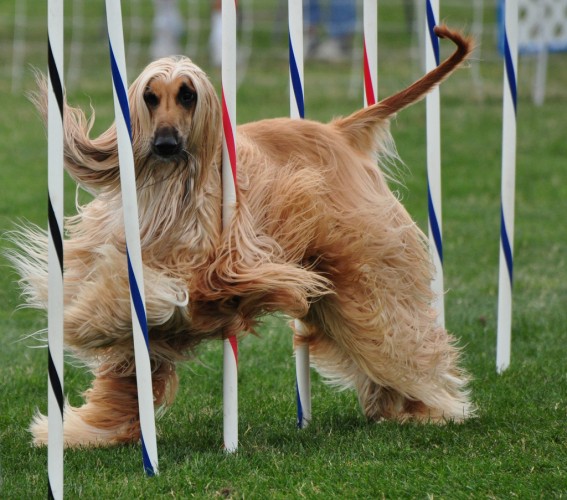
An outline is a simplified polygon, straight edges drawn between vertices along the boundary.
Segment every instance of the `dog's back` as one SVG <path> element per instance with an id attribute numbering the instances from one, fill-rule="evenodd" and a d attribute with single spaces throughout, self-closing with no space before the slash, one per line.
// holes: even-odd
<path id="1" fill-rule="evenodd" d="M 473 412 L 465 386 L 468 377 L 457 367 L 458 353 L 453 337 L 437 324 L 431 305 L 433 296 L 430 286 L 433 274 L 425 237 L 388 187 L 384 174 L 375 164 L 380 157 L 395 157 L 388 121 L 395 113 L 419 100 L 457 68 L 472 50 L 471 41 L 441 26 L 436 29 L 438 36 L 450 38 L 458 47 L 452 56 L 413 85 L 373 106 L 327 124 L 286 119 L 265 120 L 241 126 L 237 131 L 242 201 L 247 204 L 256 229 L 274 240 L 273 246 L 282 249 L 287 261 L 330 279 L 332 293 L 311 298 L 311 306 L 302 320 L 308 332 L 307 337 L 296 337 L 298 341 L 308 342 L 314 365 L 333 384 L 357 389 L 362 407 L 368 417 L 444 421 L 448 419 L 461 420 Z"/>

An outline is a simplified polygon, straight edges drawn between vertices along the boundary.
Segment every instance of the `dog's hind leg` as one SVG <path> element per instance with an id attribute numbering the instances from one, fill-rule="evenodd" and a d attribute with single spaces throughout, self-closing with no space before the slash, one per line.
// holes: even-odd
<path id="1" fill-rule="evenodd" d="M 105 446 L 138 441 L 140 437 L 140 428 L 136 379 L 133 365 L 127 368 L 127 374 L 121 372 L 115 368 L 110 372 L 107 367 L 101 367 L 97 372 L 91 388 L 84 393 L 85 404 L 77 408 L 66 403 L 64 417 L 64 444 L 69 447 L 84 446 Z M 156 407 L 172 404 L 177 387 L 177 377 L 174 364 L 162 362 L 152 374 L 154 401 Z M 47 417 L 38 413 L 30 427 L 34 445 L 46 445 L 48 436 Z"/>
<path id="2" fill-rule="evenodd" d="M 356 389 L 360 405 L 366 417 L 371 420 L 379 420 L 385 418 L 404 420 L 404 406 L 406 402 L 406 398 L 396 391 L 388 387 L 374 382 L 343 347 L 331 337 L 315 327 L 311 326 L 308 334 L 295 334 L 294 339 L 295 346 L 308 343 L 311 363 L 326 382 L 341 389 Z"/>
<path id="3" fill-rule="evenodd" d="M 373 381 L 359 365 L 346 347 L 336 340 L 329 330 L 329 324 L 316 326 L 312 323 L 304 326 L 305 331 L 299 334 L 295 331 L 294 340 L 294 346 L 308 344 L 311 364 L 323 378 L 326 382 L 340 389 L 356 389 L 362 410 L 369 419 L 376 420 L 395 417 L 403 405 L 404 398 L 394 391 Z M 323 313 L 326 321 L 330 320 L 331 314 Z M 310 315 L 310 319 L 304 318 L 305 322 L 312 321 L 314 315 Z M 321 311 L 321 306 L 315 307 Z M 326 332 L 321 328 L 327 328 Z"/>
<path id="4" fill-rule="evenodd" d="M 442 328 L 434 326 L 423 332 L 409 331 L 405 335 L 393 331 L 387 322 L 381 327 L 379 318 L 372 322 L 373 313 L 364 310 L 364 304 L 368 302 L 367 290 L 354 288 L 343 290 L 335 296 L 325 298 L 314 306 L 305 322 L 318 327 L 311 327 L 312 334 L 308 337 L 313 365 L 331 384 L 347 388 L 355 388 L 363 411 L 369 419 L 378 420 L 383 418 L 401 421 L 412 420 L 442 423 L 448 420 L 461 421 L 471 414 L 472 410 L 465 387 L 467 378 L 457 367 L 458 352 L 451 337 Z"/>

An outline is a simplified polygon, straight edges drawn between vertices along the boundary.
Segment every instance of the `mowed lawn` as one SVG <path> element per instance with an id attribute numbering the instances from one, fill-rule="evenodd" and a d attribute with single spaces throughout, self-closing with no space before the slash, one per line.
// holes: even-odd
<path id="1" fill-rule="evenodd" d="M 473 61 L 442 86 L 442 147 L 443 223 L 447 328 L 460 339 L 464 364 L 473 376 L 471 388 L 479 416 L 461 425 L 424 425 L 366 422 L 353 392 L 338 393 L 313 374 L 313 421 L 306 430 L 295 427 L 294 360 L 286 317 L 266 317 L 260 338 L 249 337 L 240 344 L 239 395 L 239 451 L 229 456 L 222 449 L 222 353 L 220 343 L 204 345 L 197 361 L 180 366 L 180 387 L 176 403 L 157 421 L 160 475 L 151 479 L 144 476 L 139 445 L 65 452 L 65 489 L 67 498 L 461 498 L 563 498 L 567 496 L 567 171 L 567 55 L 554 53 L 550 58 L 546 101 L 540 108 L 532 103 L 533 60 L 521 58 L 519 83 L 512 363 L 504 374 L 496 375 L 495 359 L 498 282 L 502 116 L 502 63 L 494 47 L 494 34 L 487 28 Z M 34 334 L 47 326 L 43 313 L 18 308 L 20 301 L 16 275 L 3 258 L 0 291 L 0 498 L 45 498 L 47 487 L 46 450 L 31 447 L 27 427 L 36 410 L 46 412 L 47 386 L 46 351 Z M 7 232 L 23 219 L 46 226 L 46 139 L 39 117 L 23 94 L 34 87 L 27 67 L 21 85 L 13 91 L 8 70 L 0 78 L 0 231 Z M 286 39 L 274 30 L 277 2 L 259 1 L 246 73 L 238 91 L 238 123 L 289 114 Z M 426 230 L 425 107 L 422 103 L 400 113 L 390 126 L 402 161 L 396 174 L 400 182 L 392 185 L 419 225 Z M 309 62 L 306 66 L 306 116 L 323 121 L 356 110 L 362 101 L 356 64 L 329 65 Z M 380 33 L 380 96 L 384 97 L 409 84 L 421 74 L 420 62 L 413 56 L 411 35 L 405 32 L 400 7 L 385 1 L 380 20 L 387 28 Z M 96 29 L 91 42 L 103 45 L 99 56 L 85 62 L 81 79 L 69 91 L 69 101 L 87 108 L 91 102 L 98 112 L 94 133 L 102 132 L 114 118 L 105 40 Z M 79 404 L 91 377 L 70 359 L 65 366 L 65 392 L 72 404 Z M 219 89 L 219 70 L 209 67 L 204 49 L 193 58 L 207 69 Z M 75 187 L 66 179 L 66 213 L 73 213 Z M 446 21 L 457 26 L 471 25 L 471 19 L 457 10 Z M 45 69 L 42 48 L 30 54 L 28 61 Z M 40 26 L 34 36 L 36 45 L 46 40 Z M 449 54 L 451 44 L 442 41 L 442 55 Z M 487 26 L 493 26 L 493 13 L 486 12 Z M 7 67 L 10 60 L 5 54 L 0 61 Z"/>

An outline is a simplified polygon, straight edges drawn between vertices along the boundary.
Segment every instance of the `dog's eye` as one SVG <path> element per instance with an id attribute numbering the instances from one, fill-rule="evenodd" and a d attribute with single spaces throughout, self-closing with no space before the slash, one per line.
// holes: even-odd
<path id="1" fill-rule="evenodd" d="M 145 102 L 148 107 L 148 108 L 152 109 L 157 107 L 159 103 L 159 99 L 156 94 L 155 94 L 149 90 L 145 92 L 143 97 Z"/>
<path id="2" fill-rule="evenodd" d="M 192 106 L 196 100 L 197 96 L 196 92 L 185 85 L 182 85 L 179 91 L 178 96 L 178 102 L 184 107 L 188 108 Z"/>

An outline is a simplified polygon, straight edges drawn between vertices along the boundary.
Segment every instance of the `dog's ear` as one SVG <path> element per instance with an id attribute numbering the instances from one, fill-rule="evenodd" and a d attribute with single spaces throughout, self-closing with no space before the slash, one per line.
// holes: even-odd
<path id="1" fill-rule="evenodd" d="M 383 125 L 386 120 L 394 115 L 399 111 L 417 102 L 423 98 L 433 89 L 447 78 L 468 58 L 474 47 L 472 39 L 465 37 L 457 31 L 452 31 L 446 25 L 434 27 L 435 34 L 440 38 L 448 38 L 457 46 L 453 54 L 434 69 L 405 89 L 381 101 L 374 105 L 354 113 L 348 117 L 335 120 L 332 124 L 340 129 L 343 133 L 352 138 L 351 143 L 356 146 L 366 148 L 372 145 L 372 137 L 376 129 Z"/>
<path id="2" fill-rule="evenodd" d="M 65 166 L 70 175 L 80 184 L 89 191 L 96 192 L 102 189 L 108 190 L 119 188 L 119 168 L 118 151 L 115 124 L 111 125 L 107 130 L 94 139 L 89 139 L 89 133 L 94 123 L 95 114 L 93 109 L 91 117 L 87 122 L 81 109 L 65 106 Z"/>
<path id="3" fill-rule="evenodd" d="M 222 115 L 221 106 L 215 90 L 205 73 L 191 63 L 191 71 L 187 73 L 197 94 L 196 104 L 192 121 L 190 137 L 187 138 L 187 147 L 194 154 L 201 167 L 195 180 L 197 189 L 201 188 L 200 184 L 204 179 L 205 170 L 219 160 L 222 141 Z"/>
<path id="4" fill-rule="evenodd" d="M 220 103 L 214 87 L 204 71 L 192 62 L 189 58 L 183 57 L 174 59 L 176 64 L 174 72 L 177 76 L 189 79 L 196 93 L 196 102 L 191 122 L 190 132 L 187 141 L 187 149 L 197 162 L 198 166 L 196 170 L 194 189 L 199 192 L 213 169 L 220 168 L 220 155 L 222 143 L 222 113 Z"/>
<path id="5" fill-rule="evenodd" d="M 65 166 L 71 177 L 89 191 L 96 191 L 103 187 L 118 185 L 118 158 L 115 129 L 113 125 L 96 139 L 90 139 L 89 134 L 94 123 L 95 113 L 92 109 L 91 119 L 87 119 L 82 110 L 69 106 L 65 98 L 63 111 L 64 121 L 64 156 Z M 47 125 L 48 101 L 48 87 L 46 75 L 37 70 L 35 74 L 37 90 L 29 93 L 28 97 L 39 112 L 45 124 Z"/>
<path id="6" fill-rule="evenodd" d="M 27 92 L 26 96 L 34 106 L 39 113 L 43 122 L 47 127 L 48 97 L 48 90 L 47 76 L 38 69 L 36 68 L 32 68 L 36 83 L 37 89 Z"/>
<path id="7" fill-rule="evenodd" d="M 94 139 L 89 138 L 90 131 L 94 123 L 95 116 L 94 109 L 88 121 L 81 109 L 72 107 L 66 104 L 64 108 L 64 128 L 65 146 L 64 151 L 65 167 L 71 176 L 82 186 L 89 191 L 96 192 L 102 189 L 114 189 L 119 187 L 119 167 L 116 129 L 114 123 L 107 130 Z"/>

